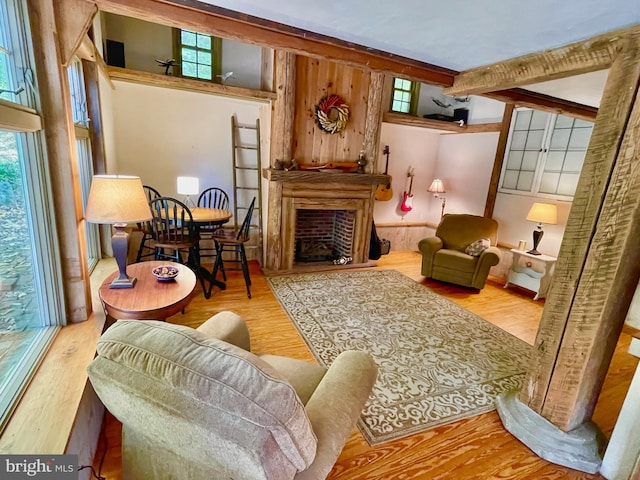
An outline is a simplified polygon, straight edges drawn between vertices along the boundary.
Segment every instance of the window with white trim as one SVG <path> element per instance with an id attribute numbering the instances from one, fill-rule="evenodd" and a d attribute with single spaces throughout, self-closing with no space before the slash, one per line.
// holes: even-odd
<path id="1" fill-rule="evenodd" d="M 500 192 L 525 194 L 562 199 L 572 198 L 575 192 L 593 128 L 592 122 L 530 109 L 517 109 L 513 116 L 508 140 L 500 183 Z"/>
<path id="2" fill-rule="evenodd" d="M 31 43 L 24 29 L 28 24 L 26 0 L 4 0 L 0 5 L 0 87 L 3 91 L 0 97 L 0 225 L 0 244 L 2 248 L 0 259 L 0 271 L 4 272 L 0 280 L 0 366 L 0 429 L 4 428 L 9 417 L 60 325 L 65 321 L 61 312 L 65 311 L 60 279 L 60 260 L 55 245 L 54 219 L 44 149 L 44 138 L 40 118 L 35 109 L 37 92 L 33 79 Z"/>

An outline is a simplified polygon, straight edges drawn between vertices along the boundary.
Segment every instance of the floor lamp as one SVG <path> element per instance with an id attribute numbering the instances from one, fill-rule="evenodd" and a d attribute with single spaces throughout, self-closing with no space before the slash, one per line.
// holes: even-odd
<path id="1" fill-rule="evenodd" d="M 542 224 L 557 224 L 557 208 L 555 204 L 538 203 L 534 203 L 531 208 L 526 218 L 529 221 L 538 222 L 537 229 L 533 231 L 533 249 L 527 252 L 528 253 L 534 255 L 541 255 L 537 248 L 544 233 L 542 229 Z"/>
<path id="2" fill-rule="evenodd" d="M 429 188 L 428 187 L 428 192 L 433 193 L 435 198 L 442 198 L 441 211 L 441 219 L 443 216 L 446 202 L 446 198 L 442 195 L 446 193 L 443 183 L 441 179 L 434 179 Z"/>
<path id="3" fill-rule="evenodd" d="M 150 220 L 152 216 L 140 177 L 131 176 L 109 175 L 95 175 L 92 180 L 85 215 L 86 222 L 105 224 L 112 224 L 115 230 L 112 237 L 112 250 L 119 270 L 119 274 L 110 285 L 110 288 L 133 288 L 137 278 L 127 276 L 126 270 L 128 251 L 128 234 L 124 228 L 129 224 L 137 223 Z"/>

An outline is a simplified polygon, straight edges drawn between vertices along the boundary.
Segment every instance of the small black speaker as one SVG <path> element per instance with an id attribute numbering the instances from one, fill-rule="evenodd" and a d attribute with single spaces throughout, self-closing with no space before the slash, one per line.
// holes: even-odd
<path id="1" fill-rule="evenodd" d="M 107 39 L 106 42 L 106 61 L 108 65 L 125 68 L 125 57 L 124 44 L 125 43 Z"/>

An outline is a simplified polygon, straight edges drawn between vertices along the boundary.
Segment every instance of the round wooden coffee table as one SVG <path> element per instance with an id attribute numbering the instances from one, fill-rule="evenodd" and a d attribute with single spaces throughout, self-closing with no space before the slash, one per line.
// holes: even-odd
<path id="1" fill-rule="evenodd" d="M 134 288 L 127 288 L 113 289 L 109 288 L 110 283 L 119 273 L 115 272 L 104 281 L 99 289 L 99 295 L 107 315 L 115 319 L 163 320 L 183 310 L 191 300 L 196 284 L 196 275 L 188 266 L 173 262 L 163 261 L 149 261 L 127 265 L 127 272 L 129 276 L 138 278 Z M 152 269 L 162 265 L 170 265 L 175 267 L 180 271 L 173 281 L 159 281 L 152 273 Z"/>

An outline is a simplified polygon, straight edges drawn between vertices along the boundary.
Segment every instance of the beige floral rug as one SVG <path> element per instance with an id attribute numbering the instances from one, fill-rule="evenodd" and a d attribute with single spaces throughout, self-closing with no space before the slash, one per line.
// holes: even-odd
<path id="1" fill-rule="evenodd" d="M 328 367 L 341 351 L 352 349 L 370 352 L 379 367 L 378 378 L 358 425 L 369 445 L 376 445 L 492 410 L 495 406 L 494 399 L 502 392 L 520 388 L 527 368 L 531 346 L 396 271 L 395 270 L 303 274 L 267 277 L 271 288 L 305 340 L 319 363 Z"/>

